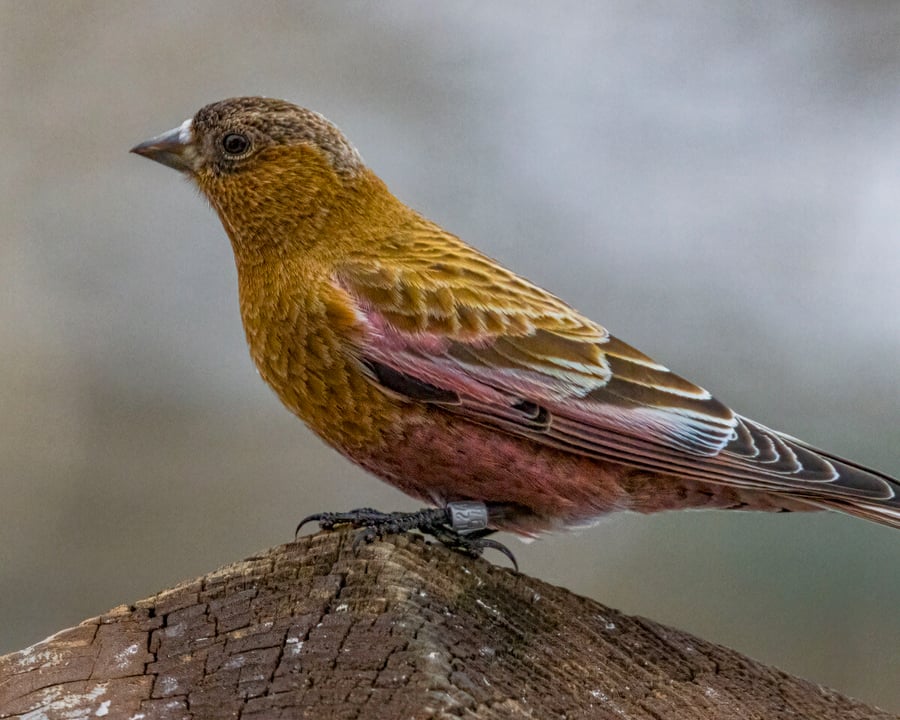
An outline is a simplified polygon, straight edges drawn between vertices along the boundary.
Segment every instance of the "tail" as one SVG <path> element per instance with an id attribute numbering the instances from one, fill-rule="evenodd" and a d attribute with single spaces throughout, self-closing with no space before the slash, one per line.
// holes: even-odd
<path id="1" fill-rule="evenodd" d="M 806 504 L 819 509 L 835 511 L 861 518 L 894 528 L 900 529 L 900 505 L 896 502 L 883 504 L 856 500 L 820 500 L 804 500 Z"/>
<path id="2" fill-rule="evenodd" d="M 797 444 L 825 459 L 834 469 L 838 475 L 837 479 L 824 485 L 819 492 L 809 494 L 802 500 L 813 507 L 845 513 L 891 527 L 900 529 L 900 480 L 881 472 L 833 455 L 791 438 L 792 444 Z"/>

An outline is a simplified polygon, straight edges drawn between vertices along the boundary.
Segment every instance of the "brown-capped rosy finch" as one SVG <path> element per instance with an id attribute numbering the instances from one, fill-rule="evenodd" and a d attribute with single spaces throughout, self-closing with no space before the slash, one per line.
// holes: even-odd
<path id="1" fill-rule="evenodd" d="M 367 510 L 314 516 L 327 525 L 345 520 L 373 528 L 372 534 L 418 526 L 479 537 L 496 528 L 526 534 L 587 523 L 609 512 L 709 508 L 781 511 L 833 509 L 900 528 L 900 483 L 887 475 L 840 458 L 736 414 L 705 391 L 621 341 L 553 295 L 491 260 L 396 199 L 336 127 L 317 113 L 277 100 L 248 96 L 210 104 L 174 130 L 135 147 L 133 151 L 188 174 L 216 210 L 231 241 L 237 266 L 241 313 L 250 351 L 260 373 L 286 406 L 342 454 L 403 491 L 438 508 L 415 514 L 382 514 Z"/>

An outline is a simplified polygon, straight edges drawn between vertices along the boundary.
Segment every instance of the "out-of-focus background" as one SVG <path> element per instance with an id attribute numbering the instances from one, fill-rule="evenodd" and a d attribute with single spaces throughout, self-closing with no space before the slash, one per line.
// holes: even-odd
<path id="1" fill-rule="evenodd" d="M 744 414 L 867 464 L 900 475 L 900 92 L 900 2 L 678 2 L 235 2 L 15 2 L 0 0 L 0 218 L 0 653 L 21 648 L 64 626 L 291 538 L 296 520 L 312 511 L 370 505 L 388 509 L 415 507 L 398 493 L 349 465 L 288 414 L 255 374 L 243 342 L 230 246 L 213 214 L 176 173 L 127 153 L 132 144 L 176 125 L 207 102 L 242 93 L 283 97 L 321 111 L 339 124 L 398 196 L 478 247 L 563 297 L 631 343 L 716 393 Z M 627 611 L 670 623 L 888 709 L 900 711 L 900 532 L 846 517 L 723 513 L 678 513 L 653 517 L 616 516 L 589 530 L 513 547 L 524 571 Z"/>

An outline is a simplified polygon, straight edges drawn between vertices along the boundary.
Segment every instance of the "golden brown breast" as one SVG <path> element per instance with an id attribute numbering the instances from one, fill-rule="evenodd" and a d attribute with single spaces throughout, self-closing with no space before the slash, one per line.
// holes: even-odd
<path id="1" fill-rule="evenodd" d="M 329 443 L 351 456 L 355 447 L 381 443 L 398 409 L 367 380 L 353 354 L 349 339 L 361 331 L 351 300 L 321 276 L 308 272 L 299 275 L 297 270 L 281 265 L 276 269 L 263 265 L 239 269 L 240 309 L 251 356 L 260 374 L 286 406 Z"/>

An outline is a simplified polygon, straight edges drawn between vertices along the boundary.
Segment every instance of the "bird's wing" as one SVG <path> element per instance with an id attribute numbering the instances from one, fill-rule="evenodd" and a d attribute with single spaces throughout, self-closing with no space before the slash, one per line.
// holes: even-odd
<path id="1" fill-rule="evenodd" d="M 343 264 L 333 280 L 356 306 L 363 328 L 356 352 L 370 379 L 387 392 L 414 401 L 438 404 L 455 413 L 564 450 L 654 471 L 840 503 L 858 501 L 891 505 L 892 519 L 880 521 L 900 524 L 900 485 L 888 477 L 817 450 L 738 415 L 706 392 L 621 341 L 553 296 L 461 244 L 425 244 L 415 252 L 380 264 L 369 259 Z"/>

